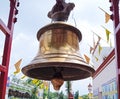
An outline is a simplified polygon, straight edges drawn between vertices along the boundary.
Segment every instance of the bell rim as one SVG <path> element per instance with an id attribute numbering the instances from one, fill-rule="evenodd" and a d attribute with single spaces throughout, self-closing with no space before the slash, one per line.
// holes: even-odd
<path id="1" fill-rule="evenodd" d="M 41 63 L 33 64 L 29 64 L 26 66 L 22 68 L 22 70 L 23 74 L 24 74 L 29 77 L 39 79 L 39 77 L 35 77 L 29 76 L 28 72 L 31 70 L 37 69 L 50 68 L 52 67 L 47 66 L 48 64 L 53 66 L 54 67 L 60 68 L 58 67 L 62 68 L 78 69 L 81 71 L 85 72 L 85 73 L 88 75 L 82 78 L 79 78 L 79 76 L 75 77 L 71 78 L 73 79 L 69 78 L 62 78 L 66 81 L 79 80 L 87 78 L 91 76 L 93 76 L 94 72 L 95 74 L 95 69 L 92 67 L 86 64 L 87 65 L 83 64 L 82 65 L 77 63 L 62 62 L 58 63 L 59 62 L 49 62 L 45 63 Z M 42 81 L 43 80 L 51 80 L 51 78 L 44 78 L 40 77 Z M 62 67 L 60 64 L 64 64 L 64 66 Z M 73 65 L 74 63 L 74 66 L 70 66 L 70 64 Z M 57 65 L 59 64 L 60 66 Z"/>

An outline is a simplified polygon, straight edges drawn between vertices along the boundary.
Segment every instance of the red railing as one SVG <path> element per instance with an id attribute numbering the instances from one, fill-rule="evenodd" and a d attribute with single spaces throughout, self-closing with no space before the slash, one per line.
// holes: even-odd
<path id="1" fill-rule="evenodd" d="M 17 13 L 18 12 L 17 7 L 19 4 L 20 3 L 16 0 L 10 0 L 10 9 L 8 21 L 8 25 L 6 26 L 2 20 L 0 18 L 0 29 L 5 36 L 4 48 L 3 53 L 2 64 L 0 66 L 0 99 L 5 99 L 6 90 L 6 86 L 8 75 L 9 64 L 10 58 L 11 49 L 12 41 L 13 34 L 14 24 L 16 21 L 16 17 L 15 17 Z"/>
<path id="2" fill-rule="evenodd" d="M 119 12 L 119 5 L 120 1 L 118 0 L 110 0 L 111 4 L 110 10 L 113 12 L 113 18 L 114 24 L 114 28 L 115 42 L 115 53 L 116 61 L 117 67 L 116 65 L 117 71 L 117 81 L 118 95 L 118 99 L 120 99 L 120 43 L 119 45 L 120 39 L 120 21 L 119 17 L 120 19 Z"/>

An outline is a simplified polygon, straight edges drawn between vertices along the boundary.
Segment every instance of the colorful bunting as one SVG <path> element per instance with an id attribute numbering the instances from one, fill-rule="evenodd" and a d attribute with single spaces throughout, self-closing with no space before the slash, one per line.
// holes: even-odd
<path id="1" fill-rule="evenodd" d="M 98 34 L 92 31 L 98 38 L 98 40 L 96 44 L 96 45 L 99 44 L 99 43 L 102 38 L 102 41 L 103 41 L 111 47 L 112 47 L 112 43 L 110 38 L 110 34 L 111 32 L 103 26 L 101 26 L 105 29 L 106 37 L 107 40 L 105 40 L 98 35 Z"/>
<path id="2" fill-rule="evenodd" d="M 16 71 L 13 73 L 16 74 L 20 72 L 20 67 L 22 60 L 21 58 L 19 61 L 14 64 Z"/>

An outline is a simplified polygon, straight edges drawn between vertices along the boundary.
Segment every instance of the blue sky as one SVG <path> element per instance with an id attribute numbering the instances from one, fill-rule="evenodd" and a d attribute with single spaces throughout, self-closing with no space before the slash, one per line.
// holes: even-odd
<path id="1" fill-rule="evenodd" d="M 22 58 L 23 59 L 22 61 L 21 68 L 29 63 L 36 55 L 38 51 L 38 46 L 39 44 L 37 40 L 36 35 L 38 30 L 45 25 L 49 24 L 51 21 L 47 16 L 48 10 L 49 12 L 55 3 L 55 0 L 19 0 L 20 2 L 20 7 L 18 7 L 19 13 L 16 17 L 18 18 L 17 22 L 15 25 L 13 40 L 12 47 L 10 64 L 9 75 L 11 75 L 15 70 L 14 65 L 18 60 Z M 82 33 L 82 40 L 80 43 L 80 51 L 82 54 L 82 55 L 86 53 L 89 57 L 89 45 L 93 45 L 92 37 L 93 33 L 90 31 L 94 31 L 95 32 L 105 39 L 105 32 L 101 25 L 105 26 L 108 29 L 113 33 L 113 28 L 111 19 L 106 25 L 105 20 L 105 13 L 101 11 L 98 7 L 100 7 L 102 8 L 110 14 L 109 7 L 110 5 L 109 0 L 66 0 L 66 2 L 73 2 L 75 3 L 75 7 L 73 11 L 71 13 L 68 22 L 74 26 L 75 26 L 74 20 L 73 20 L 72 16 L 75 18 L 77 26 L 76 26 Z M 79 81 L 74 81 L 72 85 L 72 88 L 74 92 L 79 90 L 80 95 L 87 94 L 88 92 L 87 86 L 91 80 L 89 77 L 88 79 Z M 7 24 L 8 11 L 9 7 L 9 0 L 2 0 L 2 1 L 0 4 L 0 18 Z M 3 44 L 2 43 L 4 42 L 0 42 L 0 55 L 2 55 Z M 3 40 L 4 40 L 4 35 L 0 34 L 0 39 Z M 62 90 L 64 90 L 65 89 L 63 85 L 61 89 Z M 105 42 L 102 43 L 105 44 Z"/>

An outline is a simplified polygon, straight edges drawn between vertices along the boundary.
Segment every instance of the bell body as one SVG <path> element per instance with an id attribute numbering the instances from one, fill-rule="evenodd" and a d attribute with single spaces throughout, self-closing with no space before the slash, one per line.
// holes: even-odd
<path id="1" fill-rule="evenodd" d="M 26 66 L 22 69 L 22 72 L 26 75 L 33 78 L 44 80 L 51 80 L 55 74 L 55 73 L 60 72 L 62 76 L 60 77 L 64 80 L 67 81 L 83 79 L 89 77 L 94 73 L 94 69 L 87 64 L 81 56 L 79 52 L 80 48 L 79 47 L 79 42 L 81 41 L 82 37 L 81 32 L 76 28 L 63 22 L 54 22 L 56 23 L 52 23 L 40 29 L 37 34 L 37 38 L 39 42 L 39 50 L 36 57 L 31 61 L 31 63 Z"/>

